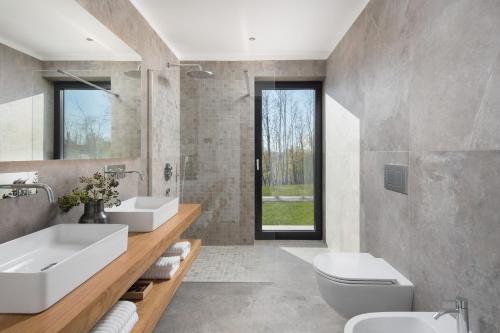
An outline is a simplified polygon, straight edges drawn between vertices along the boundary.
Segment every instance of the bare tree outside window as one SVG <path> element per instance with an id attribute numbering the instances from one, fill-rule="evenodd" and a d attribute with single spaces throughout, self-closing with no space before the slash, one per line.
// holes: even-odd
<path id="1" fill-rule="evenodd" d="M 314 90 L 273 89 L 262 91 L 262 165 L 263 225 L 268 227 L 279 225 L 300 225 L 308 229 L 314 225 L 314 184 L 313 158 L 314 154 L 315 95 Z"/>
<path id="2" fill-rule="evenodd" d="M 64 95 L 64 155 L 66 159 L 93 158 L 107 158 L 112 157 L 111 144 L 111 116 L 112 109 L 110 97 L 104 92 L 97 90 L 65 90 Z"/>

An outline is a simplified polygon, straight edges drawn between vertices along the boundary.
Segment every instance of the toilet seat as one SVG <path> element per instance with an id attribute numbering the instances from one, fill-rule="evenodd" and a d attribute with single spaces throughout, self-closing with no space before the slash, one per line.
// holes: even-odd
<path id="1" fill-rule="evenodd" d="M 383 259 L 374 257 L 368 253 L 326 253 L 318 255 L 314 259 L 314 267 L 317 273 L 334 282 L 349 285 L 391 285 L 398 284 L 399 273 Z"/>
<path id="2" fill-rule="evenodd" d="M 330 252 L 317 255 L 313 261 L 316 278 L 321 296 L 338 314 L 347 319 L 363 313 L 374 312 L 399 311 L 411 311 L 414 286 L 410 281 L 382 258 L 377 258 L 368 253 L 336 253 Z"/>

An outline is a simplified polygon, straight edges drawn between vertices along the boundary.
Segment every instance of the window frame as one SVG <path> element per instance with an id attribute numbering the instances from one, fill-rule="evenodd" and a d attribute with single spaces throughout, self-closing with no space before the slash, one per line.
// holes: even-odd
<path id="1" fill-rule="evenodd" d="M 319 81 L 255 81 L 255 158 L 254 162 L 255 178 L 255 240 L 323 240 L 323 147 L 323 82 Z M 266 231 L 262 230 L 262 124 L 262 90 L 279 89 L 301 90 L 310 89 L 315 91 L 315 117 L 314 121 L 315 125 L 314 166 L 314 230 L 280 231 Z"/>
<path id="2" fill-rule="evenodd" d="M 54 139 L 53 143 L 54 159 L 57 159 L 64 160 L 64 90 L 92 90 L 99 91 L 99 90 L 81 82 L 69 81 L 56 81 L 53 83 L 54 89 Z M 97 85 L 107 90 L 111 90 L 111 81 L 91 81 L 90 83 Z"/>

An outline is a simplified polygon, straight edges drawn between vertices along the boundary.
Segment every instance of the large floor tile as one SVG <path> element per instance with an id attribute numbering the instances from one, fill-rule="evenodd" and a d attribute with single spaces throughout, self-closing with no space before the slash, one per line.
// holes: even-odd
<path id="1" fill-rule="evenodd" d="M 298 242 L 283 241 L 269 242 L 263 241 L 247 247 L 253 258 L 258 257 L 247 269 L 253 271 L 256 277 L 260 274 L 271 282 L 251 283 L 218 283 L 184 282 L 181 286 L 156 328 L 155 333 L 176 332 L 174 333 L 211 333 L 281 332 L 342 333 L 345 320 L 326 304 L 320 296 L 310 259 L 312 252 L 322 253 L 326 250 L 323 242 L 310 241 Z M 236 247 L 222 247 L 228 250 Z M 237 253 L 242 252 L 239 246 Z"/>

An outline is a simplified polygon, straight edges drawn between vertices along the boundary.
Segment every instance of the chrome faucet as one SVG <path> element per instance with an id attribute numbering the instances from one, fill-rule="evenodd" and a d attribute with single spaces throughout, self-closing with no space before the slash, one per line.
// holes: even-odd
<path id="1" fill-rule="evenodd" d="M 143 172 L 138 170 L 129 170 L 122 172 L 125 174 L 137 173 L 138 174 L 141 181 L 143 180 Z"/>
<path id="2" fill-rule="evenodd" d="M 24 183 L 15 183 L 13 184 L 0 184 L 0 189 L 10 189 L 14 190 L 27 189 L 44 189 L 47 194 L 48 199 L 49 203 L 53 203 L 55 202 L 54 195 L 52 188 L 48 185 L 43 183 L 32 183 L 28 184 Z"/>
<path id="3" fill-rule="evenodd" d="M 143 174 L 141 171 L 137 170 L 126 170 L 126 166 L 124 164 L 120 164 L 118 165 L 106 165 L 104 171 L 105 174 L 108 174 L 115 178 L 119 179 L 124 178 L 126 174 L 136 173 L 138 174 L 141 181 L 143 180 Z"/>
<path id="4" fill-rule="evenodd" d="M 456 314 L 457 329 L 457 333 L 469 333 L 469 326 L 468 303 L 468 299 L 461 297 L 456 297 L 456 299 L 450 302 L 455 302 L 455 309 L 450 309 L 435 313 L 433 316 L 434 319 L 437 320 L 442 316 L 446 314 Z"/>

